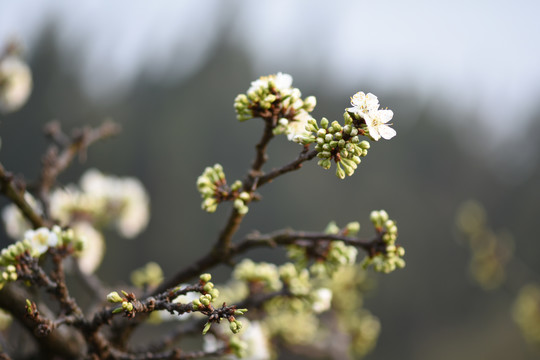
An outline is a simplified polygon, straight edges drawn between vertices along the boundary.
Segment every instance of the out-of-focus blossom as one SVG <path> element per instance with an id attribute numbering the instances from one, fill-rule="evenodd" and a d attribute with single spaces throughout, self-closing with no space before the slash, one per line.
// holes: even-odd
<path id="1" fill-rule="evenodd" d="M 272 358 L 270 345 L 267 334 L 259 322 L 255 321 L 249 321 L 243 317 L 241 320 L 244 325 L 243 328 L 237 336 L 239 337 L 242 344 L 241 356 L 240 358 L 244 360 L 267 360 Z M 217 339 L 213 335 L 209 334 L 203 337 L 203 349 L 208 352 L 216 351 L 226 345 L 223 342 Z M 238 359 L 239 357 L 232 355 L 227 355 L 226 359 Z"/>
<path id="2" fill-rule="evenodd" d="M 125 238 L 132 238 L 139 234 L 147 226 L 149 219 L 149 198 L 142 184 L 138 179 L 130 177 L 122 178 L 104 175 L 96 169 L 89 169 L 82 177 L 80 182 L 82 191 L 92 197 L 106 199 L 107 207 L 116 209 L 118 213 L 118 217 L 115 222 L 118 230 Z"/>
<path id="3" fill-rule="evenodd" d="M 80 189 L 73 185 L 68 186 L 62 189 L 56 189 L 51 193 L 50 202 L 52 216 L 64 225 L 79 221 L 85 221 L 91 223 L 95 228 L 100 228 L 109 224 L 113 224 L 121 235 L 127 238 L 133 238 L 146 228 L 149 220 L 149 199 L 146 191 L 140 181 L 134 178 L 122 178 L 111 176 L 107 176 L 95 169 L 90 169 L 82 176 Z"/>
<path id="4" fill-rule="evenodd" d="M 7 113 L 15 111 L 22 107 L 26 102 L 32 90 L 32 76 L 29 67 L 19 57 L 12 55 L 8 55 L 0 59 L 0 112 Z"/>
<path id="5" fill-rule="evenodd" d="M 31 225 L 26 219 L 16 205 L 12 204 L 8 204 L 2 211 L 2 217 L 7 235 L 16 240 L 21 239 L 26 231 L 31 229 Z M 42 209 L 40 205 L 34 198 L 30 193 L 25 193 L 24 197 L 26 201 L 36 212 L 40 214 L 42 213 Z"/>
<path id="6" fill-rule="evenodd" d="M 91 274 L 98 268 L 102 261 L 105 251 L 105 241 L 102 234 L 93 227 L 87 222 L 80 221 L 70 225 L 78 239 L 79 237 L 83 243 L 83 247 L 78 256 L 78 260 L 79 266 L 82 272 L 87 274 Z"/>
<path id="7" fill-rule="evenodd" d="M 313 299 L 312 309 L 316 313 L 321 313 L 330 309 L 331 306 L 332 296 L 333 295 L 331 290 L 327 288 L 320 288 L 313 292 L 314 301 Z"/>

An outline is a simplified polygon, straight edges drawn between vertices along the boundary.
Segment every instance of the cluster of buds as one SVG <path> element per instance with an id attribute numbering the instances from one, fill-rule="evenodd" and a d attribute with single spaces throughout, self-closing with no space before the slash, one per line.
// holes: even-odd
<path id="1" fill-rule="evenodd" d="M 285 263 L 279 267 L 279 274 L 282 281 L 287 287 L 290 292 L 295 295 L 306 295 L 310 292 L 312 287 L 308 270 L 304 268 L 300 270 L 295 267 L 293 263 Z"/>
<path id="2" fill-rule="evenodd" d="M 341 267 L 347 265 L 351 265 L 355 263 L 357 257 L 358 251 L 354 246 L 347 245 L 342 241 L 332 241 L 324 240 L 316 243 L 312 246 L 308 246 L 292 245 L 288 247 L 288 257 L 293 260 L 298 268 L 306 268 L 311 258 L 316 260 L 309 268 L 311 273 L 316 276 L 331 277 Z M 357 222 L 348 223 L 344 229 L 340 229 L 332 220 L 325 229 L 325 234 L 336 234 L 341 233 L 348 236 L 355 236 L 358 232 L 361 225 Z"/>
<path id="3" fill-rule="evenodd" d="M 163 272 L 160 266 L 155 262 L 149 262 L 143 267 L 132 272 L 130 277 L 132 283 L 136 286 L 141 288 L 148 287 L 154 287 L 159 285 L 163 280 Z"/>
<path id="4" fill-rule="evenodd" d="M 211 282 L 211 274 L 207 273 L 200 275 L 200 283 L 203 288 L 203 294 L 198 298 L 192 301 L 193 310 L 198 310 L 202 308 L 208 307 L 211 303 L 211 302 L 216 300 L 219 296 L 219 290 L 213 286 L 215 286 L 213 282 Z"/>
<path id="5" fill-rule="evenodd" d="M 337 165 L 336 175 L 341 179 L 352 175 L 361 161 L 361 157 L 365 157 L 370 146 L 368 141 L 360 141 L 359 136 L 367 136 L 371 139 L 376 141 L 381 138 L 390 139 L 397 133 L 386 124 L 393 116 L 393 112 L 387 109 L 379 110 L 379 103 L 377 97 L 370 93 L 366 95 L 362 92 L 358 92 L 351 99 L 352 108 L 347 108 L 344 114 L 344 126 L 334 120 L 331 124 L 328 119 L 323 118 L 318 125 L 314 119 L 308 119 L 306 126 L 306 133 L 295 137 L 295 141 L 305 145 L 315 143 L 315 148 L 319 159 L 318 164 L 325 169 L 329 169 L 333 160 Z"/>
<path id="6" fill-rule="evenodd" d="M 107 295 L 107 301 L 111 303 L 121 303 L 121 306 L 117 307 L 118 308 L 113 309 L 112 313 L 115 314 L 123 312 L 125 316 L 131 318 L 135 316 L 135 308 L 133 303 L 136 299 L 134 294 L 121 290 L 121 291 L 124 296 L 125 297 L 121 297 L 116 291 L 112 292 Z"/>
<path id="7" fill-rule="evenodd" d="M 360 141 L 359 135 L 364 133 L 354 126 L 352 117 L 345 113 L 345 125 L 343 126 L 336 121 L 330 122 L 325 117 L 320 121 L 320 125 L 313 119 L 309 120 L 306 129 L 313 133 L 306 137 L 298 138 L 298 141 L 306 145 L 310 143 L 316 143 L 315 148 L 319 159 L 318 164 L 325 169 L 329 169 L 333 160 L 337 165 L 336 175 L 342 179 L 352 175 L 361 161 L 361 157 L 366 156 L 370 145 L 368 141 Z"/>
<path id="8" fill-rule="evenodd" d="M 456 217 L 457 226 L 464 237 L 471 250 L 471 257 L 469 267 L 469 271 L 476 282 L 483 288 L 487 290 L 491 290 L 500 286 L 506 281 L 508 264 L 512 258 L 515 244 L 512 235 L 505 231 L 496 231 L 489 226 L 487 216 L 485 209 L 481 204 L 474 200 L 468 200 L 460 206 Z"/>
<path id="9" fill-rule="evenodd" d="M 274 135 L 283 134 L 287 134 L 289 140 L 294 140 L 299 137 L 303 137 L 309 135 L 306 129 L 307 121 L 313 118 L 309 113 L 313 111 L 316 105 L 316 99 L 312 95 L 302 100 L 300 89 L 292 87 L 292 78 L 289 74 L 278 73 L 271 75 L 262 77 L 252 83 L 246 94 L 240 94 L 235 99 L 234 105 L 237 115 L 238 121 L 243 121 L 253 118 L 260 117 L 264 119 L 277 119 L 277 122 L 272 124 Z"/>
<path id="10" fill-rule="evenodd" d="M 313 274 L 321 276 L 321 275 L 331 277 L 341 266 L 351 265 L 355 263 L 358 251 L 355 247 L 347 245 L 341 241 L 334 241 L 329 244 L 328 251 L 323 261 L 320 260 L 315 262 L 310 268 L 310 270 Z"/>
<path id="11" fill-rule="evenodd" d="M 242 186 L 242 182 L 239 180 L 236 181 L 229 187 L 227 183 L 223 168 L 220 164 L 216 164 L 212 167 L 207 167 L 202 174 L 197 180 L 197 187 L 203 199 L 202 205 L 202 209 L 208 212 L 215 212 L 219 203 L 226 201 L 233 201 L 234 208 L 241 214 L 243 215 L 247 213 L 249 209 L 247 205 L 251 200 L 251 196 L 249 192 L 241 191 Z"/>
<path id="12" fill-rule="evenodd" d="M 279 270 L 275 264 L 268 263 L 264 262 L 256 263 L 249 259 L 245 259 L 235 267 L 233 276 L 238 280 L 246 282 L 252 285 L 252 288 L 268 291 L 279 291 L 282 287 L 282 282 L 280 281 Z"/>
<path id="13" fill-rule="evenodd" d="M 6 282 L 17 280 L 17 275 L 14 269 L 17 264 L 20 257 L 25 255 L 38 258 L 45 253 L 52 247 L 64 247 L 71 246 L 73 251 L 78 251 L 82 250 L 83 244 L 83 240 L 75 235 L 71 229 L 63 230 L 59 226 L 54 226 L 52 230 L 44 227 L 34 230 L 29 230 L 25 232 L 23 240 L 14 243 L 3 249 L 0 253 L 0 270 L 1 268 L 0 289 L 4 286 Z"/>
<path id="14" fill-rule="evenodd" d="M 382 242 L 376 246 L 375 246 L 371 254 L 365 258 L 362 264 L 365 267 L 372 265 L 376 271 L 380 272 L 389 273 L 398 268 L 402 268 L 406 265 L 403 259 L 405 252 L 404 248 L 396 244 L 396 242 L 398 231 L 395 221 L 390 219 L 386 211 L 381 210 L 379 211 L 372 211 L 370 218 L 374 226 L 377 233 L 383 235 L 381 236 Z"/>

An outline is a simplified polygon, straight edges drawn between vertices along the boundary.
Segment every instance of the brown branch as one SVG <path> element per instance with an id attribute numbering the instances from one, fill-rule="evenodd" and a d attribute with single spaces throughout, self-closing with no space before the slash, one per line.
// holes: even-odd
<path id="1" fill-rule="evenodd" d="M 361 249 L 365 251 L 369 254 L 375 245 L 382 241 L 381 234 L 370 240 L 364 240 L 337 234 L 330 234 L 298 231 L 286 230 L 282 230 L 267 235 L 263 235 L 256 233 L 250 234 L 241 242 L 231 248 L 231 253 L 234 255 L 240 254 L 252 248 L 265 247 L 276 247 L 277 245 L 284 246 L 294 244 L 300 240 L 306 240 L 310 242 L 323 241 L 341 241 L 348 245 L 350 245 Z"/>
<path id="2" fill-rule="evenodd" d="M 63 358 L 83 358 L 82 353 L 82 349 L 84 349 L 84 341 L 80 333 L 64 327 L 57 329 L 45 337 L 33 337 L 39 344 L 42 354 L 49 354 Z M 7 284 L 0 292 L 0 307 L 10 312 L 14 318 L 21 322 L 28 331 L 33 334 L 36 325 L 34 321 L 26 316 L 25 304 L 27 299 L 31 297 L 26 290 L 18 286 L 18 284 Z"/>
<path id="3" fill-rule="evenodd" d="M 28 203 L 24 198 L 25 190 L 24 184 L 20 185 L 16 184 L 13 175 L 5 170 L 2 164 L 0 162 L 0 191 L 16 205 L 27 220 L 32 224 L 33 228 L 37 228 L 51 225 L 41 217 Z"/>
<path id="4" fill-rule="evenodd" d="M 296 160 L 280 168 L 272 170 L 272 171 L 260 177 L 258 183 L 257 188 L 258 188 L 267 183 L 270 182 L 277 177 L 284 174 L 301 168 L 303 162 L 308 161 L 312 159 L 319 153 L 315 150 L 308 151 L 309 147 L 305 147 Z"/>

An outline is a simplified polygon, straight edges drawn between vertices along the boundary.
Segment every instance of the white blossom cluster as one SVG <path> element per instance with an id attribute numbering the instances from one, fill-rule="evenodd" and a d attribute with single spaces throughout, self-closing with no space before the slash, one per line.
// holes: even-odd
<path id="1" fill-rule="evenodd" d="M 114 225 L 120 235 L 126 238 L 132 238 L 139 234 L 147 226 L 149 219 L 149 199 L 146 191 L 140 181 L 134 178 L 121 178 L 105 175 L 95 169 L 90 169 L 82 176 L 79 187 L 72 184 L 65 187 L 54 189 L 50 196 L 50 209 L 51 217 L 61 225 L 72 229 L 75 235 L 79 237 L 84 244 L 79 253 L 79 266 L 84 273 L 92 273 L 101 263 L 105 250 L 105 240 L 100 230 L 107 225 Z M 2 216 L 7 234 L 14 239 L 21 239 L 31 227 L 15 205 L 11 204 L 3 209 Z M 42 213 L 41 205 L 27 192 L 25 198 L 29 205 L 38 213 Z"/>
<path id="2" fill-rule="evenodd" d="M 76 220 L 88 220 L 98 228 L 112 223 L 124 238 L 133 238 L 146 228 L 149 220 L 149 199 L 145 189 L 139 180 L 131 177 L 122 178 L 105 175 L 95 169 L 89 169 L 82 176 L 80 182 L 80 189 L 73 185 L 60 189 L 55 189 L 51 194 L 51 213 L 54 218 L 60 221 L 62 225 L 68 225 Z"/>
<path id="3" fill-rule="evenodd" d="M 384 109 L 379 109 L 379 100 L 374 94 L 370 93 L 366 94 L 363 92 L 359 92 L 351 97 L 351 107 L 346 109 L 347 112 L 355 114 L 365 121 L 369 134 L 377 142 L 381 137 L 387 140 L 391 139 L 396 135 L 396 131 L 387 124 L 393 117 L 393 113 L 392 110 Z"/>
<path id="4" fill-rule="evenodd" d="M 235 106 L 238 120 L 243 121 L 260 116 L 265 110 L 269 110 L 274 106 L 279 106 L 279 119 L 273 131 L 275 135 L 280 134 L 286 134 L 289 140 L 293 141 L 300 137 L 304 137 L 310 135 L 305 126 L 312 117 L 309 113 L 313 111 L 316 105 L 316 99 L 313 95 L 302 100 L 300 89 L 291 87 L 293 80 L 291 75 L 279 72 L 279 73 L 262 77 L 252 82 L 246 94 L 241 94 L 236 97 L 235 102 Z"/>
<path id="5" fill-rule="evenodd" d="M 52 230 L 45 227 L 38 228 L 38 229 L 25 231 L 23 239 L 12 244 L 1 250 L 0 255 L 0 290 L 7 282 L 17 280 L 17 276 L 16 267 L 21 256 L 24 254 L 30 255 L 31 257 L 38 258 L 45 253 L 51 248 L 63 246 L 72 246 L 74 251 L 78 252 L 83 248 L 84 244 L 82 239 L 76 235 L 71 229 L 63 230 L 58 226 L 54 226 Z"/>

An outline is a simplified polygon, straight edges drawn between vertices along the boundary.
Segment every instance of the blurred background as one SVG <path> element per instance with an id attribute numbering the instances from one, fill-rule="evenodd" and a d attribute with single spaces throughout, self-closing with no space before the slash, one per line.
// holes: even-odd
<path id="1" fill-rule="evenodd" d="M 152 1 L 56 1 L 0 0 L 0 43 L 19 39 L 33 73 L 34 90 L 27 104 L 18 112 L 0 116 L 1 160 L 5 167 L 30 181 L 38 178 L 41 158 L 47 144 L 41 130 L 47 122 L 58 119 L 66 130 L 112 119 L 124 126 L 122 135 L 91 147 L 85 164 L 75 164 L 58 179 L 64 184 L 76 182 L 87 167 L 97 167 L 106 173 L 140 178 L 150 193 L 152 216 L 146 232 L 129 242 L 107 233 L 108 252 L 98 273 L 109 286 L 128 281 L 130 272 L 150 261 L 159 261 L 167 275 L 204 253 L 214 241 L 229 212 L 226 205 L 213 214 L 202 212 L 195 182 L 206 166 L 221 162 L 230 181 L 242 178 L 250 165 L 263 123 L 258 118 L 241 124 L 234 118 L 233 99 L 260 76 L 282 71 L 291 74 L 304 96 L 316 95 L 318 104 L 312 116 L 340 120 L 351 95 L 359 91 L 376 93 L 383 107 L 393 109 L 397 138 L 376 142 L 353 177 L 342 180 L 312 163 L 260 190 L 264 200 L 252 205 L 237 238 L 255 229 L 265 232 L 288 227 L 300 230 L 322 230 L 331 219 L 340 225 L 360 220 L 363 236 L 370 237 L 369 211 L 384 208 L 398 223 L 401 243 L 406 249 L 407 268 L 385 276 L 375 275 L 377 286 L 367 297 L 365 306 L 381 320 L 382 328 L 377 347 L 366 359 L 538 359 L 539 353 L 526 343 L 512 319 L 511 306 L 520 286 L 538 279 L 540 243 L 536 225 L 540 211 L 540 46 L 539 2 L 531 1 L 376 1 Z M 520 271 L 510 269 L 505 287 L 486 292 L 471 280 L 468 269 L 471 254 L 454 226 L 457 209 L 467 199 L 476 199 L 485 206 L 490 227 L 512 233 Z M 270 145 L 268 169 L 295 159 L 301 148 L 280 136 Z M 282 253 L 260 251 L 249 253 L 258 260 L 282 259 Z"/>

